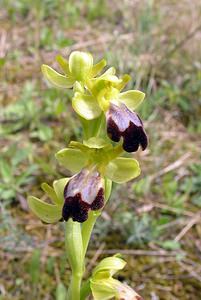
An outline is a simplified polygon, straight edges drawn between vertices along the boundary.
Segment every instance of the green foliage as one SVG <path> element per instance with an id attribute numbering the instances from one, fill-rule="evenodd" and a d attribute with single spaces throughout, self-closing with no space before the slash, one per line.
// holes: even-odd
<path id="1" fill-rule="evenodd" d="M 184 182 L 183 183 L 181 188 L 185 191 L 188 186 L 190 190 L 190 192 L 191 200 L 193 204 L 199 207 L 201 207 L 201 188 L 200 190 L 201 184 L 201 165 L 196 163 L 190 167 L 191 176 L 186 177 Z"/>
<path id="2" fill-rule="evenodd" d="M 0 184 L 0 188 L 1 198 L 3 200 L 9 201 L 16 198 L 16 194 L 23 194 L 23 187 L 33 181 L 33 177 L 37 169 L 36 165 L 32 164 L 24 170 L 23 164 L 27 162 L 31 157 L 30 153 L 31 151 L 31 145 L 21 150 L 17 144 L 13 144 L 9 149 L 3 152 L 0 161 L 0 172 L 2 180 Z"/>
<path id="3" fill-rule="evenodd" d="M 117 227 L 121 230 L 122 235 L 126 241 L 127 244 L 138 246 L 142 246 L 146 244 L 151 241 L 157 240 L 157 239 L 162 233 L 163 230 L 161 226 L 169 222 L 169 218 L 164 216 L 162 216 L 158 219 L 155 218 L 145 213 L 140 216 L 136 216 L 132 214 L 134 213 L 129 212 L 125 212 L 118 215 L 117 215 L 116 219 L 117 223 Z M 119 227 L 120 225 L 121 223 L 121 227 Z"/>
<path id="4" fill-rule="evenodd" d="M 29 273 L 31 277 L 32 284 L 34 285 L 38 284 L 38 283 L 40 280 L 40 264 L 41 252 L 37 249 L 33 251 L 31 259 L 29 265 Z"/>

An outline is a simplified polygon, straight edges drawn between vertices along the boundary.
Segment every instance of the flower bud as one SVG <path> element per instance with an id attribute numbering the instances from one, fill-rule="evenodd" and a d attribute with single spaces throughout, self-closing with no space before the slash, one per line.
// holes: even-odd
<path id="1" fill-rule="evenodd" d="M 148 144 L 147 136 L 144 130 L 142 121 L 136 113 L 129 110 L 125 104 L 121 103 L 117 105 L 113 103 L 110 103 L 110 108 L 106 114 L 107 124 L 107 132 L 112 141 L 119 142 L 121 137 L 123 137 L 123 149 L 128 152 L 136 152 L 141 145 L 143 151 L 145 150 Z"/>
<path id="2" fill-rule="evenodd" d="M 71 179 L 67 184 L 64 189 L 64 198 L 65 200 L 62 212 L 62 215 L 65 221 L 72 217 L 73 221 L 82 222 L 86 221 L 88 217 L 88 213 L 89 209 L 94 210 L 101 209 L 104 205 L 104 197 L 103 180 L 100 175 L 98 171 L 85 168 L 79 173 L 73 177 Z"/>

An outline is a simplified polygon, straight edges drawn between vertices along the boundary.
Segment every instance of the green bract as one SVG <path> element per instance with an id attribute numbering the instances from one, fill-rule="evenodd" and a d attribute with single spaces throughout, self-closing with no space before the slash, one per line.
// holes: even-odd
<path id="1" fill-rule="evenodd" d="M 136 160 L 131 158 L 117 157 L 122 151 L 122 149 L 118 147 L 114 148 L 103 140 L 99 138 L 92 138 L 82 144 L 77 142 L 71 142 L 68 148 L 63 149 L 56 153 L 56 157 L 59 162 L 73 173 L 81 171 L 85 167 L 94 165 L 103 177 L 107 177 L 114 182 L 119 183 L 123 183 L 128 181 L 139 176 L 140 172 L 139 164 Z"/>

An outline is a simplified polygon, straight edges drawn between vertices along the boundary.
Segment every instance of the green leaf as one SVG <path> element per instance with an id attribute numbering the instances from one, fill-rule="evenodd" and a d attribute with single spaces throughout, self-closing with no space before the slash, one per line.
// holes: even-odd
<path id="1" fill-rule="evenodd" d="M 56 194 L 53 188 L 46 183 L 42 183 L 41 186 L 41 187 L 43 190 L 50 198 L 53 202 L 55 204 L 60 204 L 60 202 L 59 202 Z"/>
<path id="2" fill-rule="evenodd" d="M 11 181 L 13 177 L 12 173 L 12 169 L 10 165 L 4 160 L 2 159 L 0 162 L 0 172 L 4 181 L 5 182 L 7 183 Z"/>
<path id="3" fill-rule="evenodd" d="M 62 216 L 61 209 L 62 211 L 62 207 L 58 207 L 57 205 L 52 205 L 45 202 L 33 196 L 29 196 L 28 199 L 28 203 L 29 207 L 35 215 L 39 217 L 40 219 L 46 223 L 54 223 L 60 220 Z"/>
<path id="4" fill-rule="evenodd" d="M 119 94 L 119 101 L 124 103 L 129 109 L 134 110 L 141 104 L 144 99 L 145 95 L 144 93 L 138 90 L 130 90 Z"/>
<path id="5" fill-rule="evenodd" d="M 41 253 L 39 249 L 35 249 L 32 254 L 32 255 L 29 265 L 29 273 L 31 276 L 31 280 L 33 284 L 37 284 L 39 282 L 40 278 L 40 268 L 41 264 L 40 261 L 41 257 Z"/>
<path id="6" fill-rule="evenodd" d="M 165 249 L 170 250 L 177 250 L 181 248 L 180 243 L 176 241 L 172 240 L 167 240 L 163 242 L 158 243 Z"/>
<path id="7" fill-rule="evenodd" d="M 47 141 L 51 139 L 52 139 L 53 133 L 52 129 L 49 127 L 43 124 L 40 124 L 39 122 L 38 127 L 38 131 L 35 132 L 35 136 L 36 136 L 42 141 Z"/>
<path id="8" fill-rule="evenodd" d="M 47 80 L 55 86 L 61 88 L 71 88 L 73 86 L 74 82 L 73 78 L 67 77 L 60 74 L 53 69 L 47 65 L 45 65 L 43 64 L 41 68 L 43 74 Z"/>
<path id="9" fill-rule="evenodd" d="M 79 115 L 84 118 L 88 120 L 91 120 L 96 118 L 100 116 L 101 112 L 101 110 L 96 100 L 93 96 L 84 94 L 77 92 L 76 92 L 73 98 L 72 103 L 73 108 L 76 112 Z"/>
<path id="10" fill-rule="evenodd" d="M 98 75 L 106 65 L 107 63 L 105 59 L 102 59 L 101 61 L 96 64 L 92 67 L 91 77 L 94 77 Z"/>
<path id="11" fill-rule="evenodd" d="M 140 175 L 140 169 L 138 161 L 134 159 L 130 158 L 129 158 L 120 157 L 113 160 L 107 165 L 105 175 L 107 177 L 113 181 L 117 183 L 123 183 L 135 178 Z"/>
<path id="12" fill-rule="evenodd" d="M 53 187 L 55 192 L 57 196 L 57 201 L 58 205 L 63 205 L 64 201 L 64 189 L 67 183 L 70 179 L 71 178 L 64 178 L 57 180 L 53 182 Z"/>
<path id="13" fill-rule="evenodd" d="M 86 153 L 84 153 L 78 149 L 75 149 L 65 148 L 56 153 L 56 158 L 61 164 L 72 172 L 75 173 L 79 172 L 86 164 L 88 158 Z"/>

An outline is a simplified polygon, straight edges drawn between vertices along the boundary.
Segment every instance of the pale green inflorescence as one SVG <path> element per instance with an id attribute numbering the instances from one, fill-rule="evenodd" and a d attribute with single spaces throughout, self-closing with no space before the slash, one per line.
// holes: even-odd
<path id="1" fill-rule="evenodd" d="M 145 96 L 143 92 L 136 90 L 122 91 L 130 79 L 130 75 L 125 75 L 121 78 L 116 77 L 116 71 L 112 66 L 100 75 L 107 63 L 104 59 L 95 64 L 92 55 L 86 52 L 75 51 L 70 54 L 68 61 L 59 54 L 56 58 L 62 73 L 56 71 L 47 65 L 42 65 L 42 72 L 47 81 L 57 88 L 67 89 L 72 87 L 74 94 L 72 100 L 72 107 L 79 117 L 83 130 L 83 138 L 81 142 L 71 141 L 67 147 L 57 152 L 55 156 L 59 163 L 72 173 L 72 177 L 59 179 L 53 182 L 53 188 L 44 182 L 41 187 L 53 203 L 48 203 L 33 196 L 28 196 L 28 203 L 31 210 L 45 223 L 55 223 L 62 220 L 66 220 L 66 249 L 68 253 L 68 258 L 72 271 L 72 279 L 67 298 L 77 300 L 84 299 L 84 294 L 88 295 L 90 291 L 95 300 L 120 299 L 140 300 L 141 298 L 136 292 L 126 285 L 113 278 L 114 274 L 125 267 L 125 261 L 117 255 L 103 259 L 94 270 L 91 277 L 88 281 L 88 291 L 81 290 L 81 279 L 84 269 L 84 258 L 92 229 L 98 216 L 109 198 L 111 191 L 112 182 L 120 184 L 136 178 L 141 173 L 138 161 L 131 157 L 124 157 L 124 151 L 131 152 L 137 151 L 139 146 L 144 150 L 147 146 L 147 139 L 142 122 L 139 117 L 134 111 L 142 102 Z"/>

